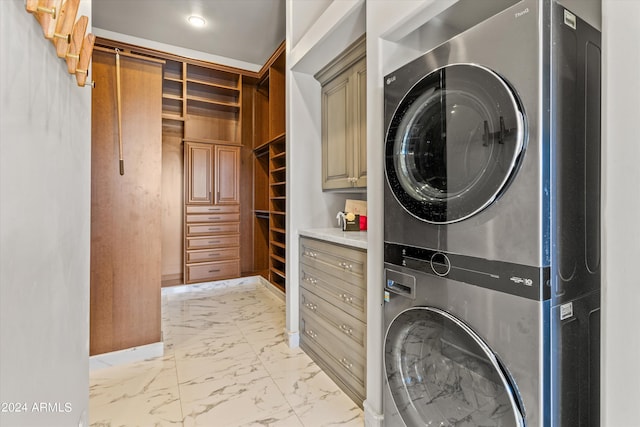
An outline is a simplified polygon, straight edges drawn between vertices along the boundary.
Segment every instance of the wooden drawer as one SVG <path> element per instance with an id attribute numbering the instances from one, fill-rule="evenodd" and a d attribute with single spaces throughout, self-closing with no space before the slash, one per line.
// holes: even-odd
<path id="1" fill-rule="evenodd" d="M 336 341 L 331 334 L 321 323 L 316 321 L 314 318 L 301 315 L 300 324 L 301 335 L 300 338 L 303 349 L 307 346 L 322 359 L 322 365 L 327 367 L 340 377 L 341 381 L 354 390 L 361 396 L 365 396 L 365 366 L 364 359 L 358 357 L 354 357 L 353 351 L 350 346 L 340 345 L 340 341 Z"/>
<path id="2" fill-rule="evenodd" d="M 326 272 L 345 281 L 356 283 L 360 283 L 364 286 L 366 282 L 366 252 L 344 246 L 307 238 L 300 238 L 300 262 Z"/>
<path id="3" fill-rule="evenodd" d="M 186 238 L 186 250 L 213 248 L 232 247 L 239 246 L 239 242 L 240 238 L 238 234 L 234 235 L 218 236 L 206 237 Z"/>
<path id="4" fill-rule="evenodd" d="M 363 322 L 351 316 L 309 291 L 303 288 L 300 295 L 301 310 L 304 316 L 319 317 L 326 327 L 329 332 L 339 340 L 343 341 L 347 345 L 353 346 L 356 351 L 353 355 L 363 359 L 366 357 L 365 343 L 366 337 L 366 328 Z"/>
<path id="5" fill-rule="evenodd" d="M 186 283 L 218 280 L 230 278 L 236 278 L 240 276 L 240 267 L 239 260 L 235 260 L 231 261 L 226 261 L 186 265 Z"/>
<path id="6" fill-rule="evenodd" d="M 234 234 L 239 233 L 239 223 L 218 223 L 214 224 L 187 224 L 187 236 L 211 235 L 230 234 Z"/>
<path id="7" fill-rule="evenodd" d="M 186 262 L 189 263 L 206 262 L 224 260 L 232 260 L 239 259 L 239 247 L 230 247 L 232 248 L 213 249 L 199 250 L 195 250 L 187 251 L 186 256 Z"/>
<path id="8" fill-rule="evenodd" d="M 235 205 L 227 205 L 205 206 L 186 206 L 186 214 L 197 214 L 220 213 L 240 213 L 239 205 Z"/>
<path id="9" fill-rule="evenodd" d="M 366 323 L 366 291 L 361 283 L 355 284 L 341 280 L 307 265 L 300 264 L 300 283 L 302 288 L 307 289 L 347 313 Z"/>
<path id="10" fill-rule="evenodd" d="M 240 213 L 224 213 L 220 214 L 214 213 L 209 214 L 186 214 L 186 223 L 206 223 L 229 222 L 240 222 Z"/>

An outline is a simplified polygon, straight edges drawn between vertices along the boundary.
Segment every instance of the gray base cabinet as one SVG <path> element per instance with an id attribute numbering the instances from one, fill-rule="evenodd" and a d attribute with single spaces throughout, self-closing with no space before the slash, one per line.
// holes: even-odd
<path id="1" fill-rule="evenodd" d="M 366 396 L 366 252 L 358 249 L 301 236 L 300 243 L 300 346 L 341 388 L 349 396 L 361 407 Z"/>

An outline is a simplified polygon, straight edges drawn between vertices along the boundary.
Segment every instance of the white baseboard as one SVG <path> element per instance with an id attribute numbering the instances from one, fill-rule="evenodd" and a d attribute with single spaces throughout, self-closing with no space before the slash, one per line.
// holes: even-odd
<path id="1" fill-rule="evenodd" d="M 365 427 L 382 427 L 384 418 L 383 414 L 380 414 L 373 410 L 367 399 L 363 403 L 364 412 L 365 420 Z"/>
<path id="2" fill-rule="evenodd" d="M 92 356 L 90 358 L 90 371 L 144 360 L 160 357 L 164 355 L 164 342 L 158 342 L 150 344 L 116 351 Z"/>
<path id="3" fill-rule="evenodd" d="M 252 278 L 255 278 L 277 297 L 277 298 L 286 303 L 286 298 L 285 293 L 270 282 L 268 280 L 261 276 L 252 276 Z"/>
<path id="4" fill-rule="evenodd" d="M 284 332 L 287 338 L 287 341 L 290 348 L 298 348 L 300 344 L 300 342 L 299 331 L 290 331 L 285 328 Z"/>

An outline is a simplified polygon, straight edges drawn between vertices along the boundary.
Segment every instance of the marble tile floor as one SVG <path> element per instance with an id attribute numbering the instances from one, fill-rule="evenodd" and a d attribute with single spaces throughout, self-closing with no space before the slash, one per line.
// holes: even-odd
<path id="1" fill-rule="evenodd" d="M 302 350 L 289 348 L 284 337 L 285 304 L 256 278 L 233 280 L 162 289 L 162 323 L 165 351 L 162 357 L 95 370 L 90 375 L 90 424 L 94 427 L 139 426 L 196 426 L 217 427 L 252 426 L 303 427 L 338 426 L 364 426 L 363 413 Z"/>

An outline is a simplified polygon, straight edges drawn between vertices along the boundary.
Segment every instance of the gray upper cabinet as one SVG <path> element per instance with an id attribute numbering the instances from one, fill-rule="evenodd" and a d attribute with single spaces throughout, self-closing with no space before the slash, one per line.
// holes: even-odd
<path id="1" fill-rule="evenodd" d="M 351 45 L 347 50 L 314 76 L 322 84 L 322 170 L 323 190 L 350 189 L 366 189 L 366 45 L 364 36 Z"/>

